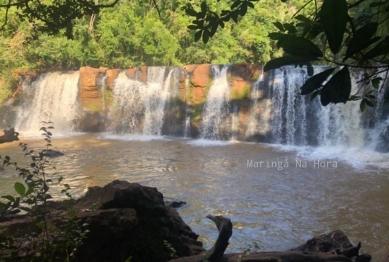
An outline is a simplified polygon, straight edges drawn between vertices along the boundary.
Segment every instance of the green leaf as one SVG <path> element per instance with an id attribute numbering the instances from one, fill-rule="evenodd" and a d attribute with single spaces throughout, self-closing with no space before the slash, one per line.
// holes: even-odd
<path id="1" fill-rule="evenodd" d="M 193 7 L 189 7 L 185 9 L 187 15 L 192 16 L 196 16 L 197 18 L 198 13 L 193 9 L 191 8 Z M 48 128 L 50 128 L 49 126 Z"/>
<path id="2" fill-rule="evenodd" d="M 14 188 L 17 193 L 22 196 L 25 194 L 26 190 L 25 186 L 21 183 L 20 182 L 16 182 L 14 185 Z"/>
<path id="3" fill-rule="evenodd" d="M 247 13 L 247 2 L 242 2 L 241 8 L 239 9 L 239 13 L 242 17 L 243 16 Z"/>
<path id="4" fill-rule="evenodd" d="M 372 22 L 367 24 L 355 32 L 355 33 L 352 39 L 351 39 L 347 49 L 345 58 L 342 60 L 344 61 L 352 56 L 366 48 L 380 39 L 380 38 L 377 37 L 373 39 L 370 38 L 376 33 L 378 27 L 377 23 Z"/>
<path id="5" fill-rule="evenodd" d="M 204 30 L 202 38 L 204 43 L 206 44 L 209 40 L 210 36 L 210 32 L 208 30 Z"/>
<path id="6" fill-rule="evenodd" d="M 231 5 L 231 9 L 233 9 L 237 7 L 241 4 L 241 1 L 239 0 L 235 0 L 233 4 Z"/>
<path id="7" fill-rule="evenodd" d="M 309 63 L 307 66 L 307 70 L 308 76 L 313 76 L 314 72 L 314 68 L 313 68 L 312 64 Z"/>
<path id="8" fill-rule="evenodd" d="M 360 110 L 363 112 L 366 108 L 366 104 L 364 100 L 362 100 L 360 104 Z"/>
<path id="9" fill-rule="evenodd" d="M 304 23 L 311 23 L 311 20 L 306 17 L 303 15 L 298 15 L 294 18 Z"/>
<path id="10" fill-rule="evenodd" d="M 376 89 L 378 89 L 379 85 L 382 80 L 382 79 L 381 77 L 377 77 L 371 80 L 373 88 Z"/>
<path id="11" fill-rule="evenodd" d="M 366 105 L 370 106 L 368 107 L 373 107 L 374 109 L 375 105 L 374 102 L 368 99 L 364 98 L 363 100 L 365 101 Z"/>
<path id="12" fill-rule="evenodd" d="M 296 35 L 297 31 L 295 27 L 292 23 L 286 23 L 285 22 L 284 27 L 289 33 L 290 34 L 294 35 L 295 33 Z"/>
<path id="13" fill-rule="evenodd" d="M 365 54 L 365 57 L 371 59 L 376 57 L 379 56 L 387 54 L 389 49 L 389 36 L 385 36 L 387 37 L 380 42 L 371 50 Z"/>
<path id="14" fill-rule="evenodd" d="M 346 0 L 324 0 L 321 10 L 320 15 L 320 20 L 323 27 L 325 33 L 327 37 L 330 48 L 333 54 L 336 54 L 339 50 L 342 44 L 343 40 L 343 36 L 345 31 L 348 18 L 348 12 L 347 4 Z"/>
<path id="15" fill-rule="evenodd" d="M 285 39 L 290 37 L 290 35 L 276 32 L 272 32 L 274 33 L 269 33 L 268 35 L 270 39 L 274 40 L 278 40 Z"/>
<path id="16" fill-rule="evenodd" d="M 9 195 L 4 196 L 0 197 L 8 200 L 12 202 L 15 202 L 15 198 Z"/>
<path id="17" fill-rule="evenodd" d="M 324 107 L 330 103 L 346 103 L 350 96 L 351 90 L 351 79 L 349 71 L 346 65 L 342 70 L 338 71 L 324 86 L 321 91 L 321 102 Z"/>
<path id="18" fill-rule="evenodd" d="M 204 17 L 206 13 L 208 8 L 207 9 L 207 5 L 206 1 L 203 1 L 201 4 L 201 13 Z"/>
<path id="19" fill-rule="evenodd" d="M 335 69 L 336 68 L 331 68 L 324 71 L 313 76 L 307 80 L 301 88 L 301 95 L 304 95 L 309 94 L 315 90 L 321 87 L 322 83 L 332 74 Z"/>
<path id="20" fill-rule="evenodd" d="M 270 70 L 273 69 L 279 68 L 283 66 L 290 65 L 295 65 L 297 64 L 310 62 L 318 59 L 316 58 L 318 57 L 301 57 L 289 55 L 285 55 L 285 56 L 278 58 L 273 59 L 268 62 L 264 67 L 264 70 L 265 72 Z"/>
<path id="21" fill-rule="evenodd" d="M 199 31 L 195 33 L 194 38 L 195 36 L 195 41 L 197 41 L 201 38 L 202 34 L 202 32 L 204 31 L 200 30 Z"/>
<path id="22" fill-rule="evenodd" d="M 281 47 L 283 48 L 286 53 L 297 56 L 323 57 L 323 54 L 319 48 L 313 43 L 309 40 L 305 38 L 301 37 L 292 37 L 287 40 L 283 42 Z"/>
<path id="23" fill-rule="evenodd" d="M 247 2 L 248 7 L 253 8 L 254 8 L 254 4 L 251 2 Z"/>
<path id="24" fill-rule="evenodd" d="M 281 24 L 283 23 L 277 22 L 272 23 L 281 31 L 284 32 L 286 31 L 283 25 Z"/>
<path id="25" fill-rule="evenodd" d="M 311 94 L 310 99 L 311 101 L 315 98 L 320 94 L 320 90 L 317 90 L 315 91 Z"/>
<path id="26" fill-rule="evenodd" d="M 379 2 L 374 2 L 369 5 L 371 7 L 377 7 L 382 5 L 386 3 L 382 3 L 381 1 Z"/>
<path id="27" fill-rule="evenodd" d="M 235 11 L 236 12 L 231 12 L 231 16 L 232 20 L 236 23 L 238 23 L 238 17 L 239 13 Z"/>

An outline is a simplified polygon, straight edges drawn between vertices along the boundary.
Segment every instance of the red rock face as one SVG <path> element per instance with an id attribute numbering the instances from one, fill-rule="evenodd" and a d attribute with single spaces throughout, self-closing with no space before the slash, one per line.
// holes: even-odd
<path id="1" fill-rule="evenodd" d="M 107 78 L 106 81 L 106 85 L 107 89 L 111 89 L 112 91 L 114 83 L 114 82 L 116 78 L 120 71 L 120 69 L 109 69 L 107 70 L 106 71 Z"/>
<path id="2" fill-rule="evenodd" d="M 191 85 L 194 87 L 206 88 L 209 84 L 211 80 L 212 75 L 211 70 L 211 65 L 209 64 L 200 64 L 202 65 L 197 65 L 194 69 L 192 73 L 189 71 L 187 72 L 191 73 L 190 80 Z M 192 65 L 187 67 L 189 68 L 187 69 L 191 69 Z"/>
<path id="3" fill-rule="evenodd" d="M 99 77 L 107 71 L 106 69 L 99 69 L 88 67 L 81 67 L 80 69 L 79 84 L 81 92 L 81 97 L 82 107 L 87 111 L 97 111 L 101 110 L 102 103 L 100 91 L 98 89 L 98 81 Z"/>
<path id="4" fill-rule="evenodd" d="M 192 64 L 183 66 L 178 81 L 178 91 L 173 99 L 181 106 L 172 107 L 166 111 L 166 116 L 179 119 L 182 123 L 186 110 L 187 105 L 190 113 L 192 127 L 201 127 L 202 119 L 202 109 L 213 81 L 212 64 Z M 114 88 L 114 82 L 122 69 L 117 69 L 81 67 L 79 81 L 81 104 L 84 111 L 84 115 L 98 113 L 99 117 L 94 118 L 94 121 L 86 121 L 92 126 L 97 127 L 93 130 L 101 130 L 103 123 L 97 123 L 107 111 L 112 104 L 113 94 L 111 93 Z M 238 110 L 239 124 L 238 128 L 239 138 L 244 138 L 250 113 L 251 105 L 250 97 L 253 84 L 259 77 L 261 70 L 261 65 L 241 64 L 229 66 L 228 79 L 230 86 L 230 98 L 231 102 Z M 126 72 L 127 77 L 146 83 L 148 67 L 146 66 L 128 68 Z M 106 77 L 105 81 L 106 88 L 104 95 L 101 88 L 103 84 L 101 81 L 105 75 Z M 197 134 L 193 130 L 192 135 Z M 104 96 L 105 101 L 101 101 Z M 85 117 L 82 119 L 91 119 Z"/>

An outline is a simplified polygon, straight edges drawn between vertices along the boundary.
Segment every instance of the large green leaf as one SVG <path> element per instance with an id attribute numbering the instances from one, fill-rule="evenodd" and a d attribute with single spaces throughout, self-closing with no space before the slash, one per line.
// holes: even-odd
<path id="1" fill-rule="evenodd" d="M 389 36 L 385 36 L 387 37 L 380 42 L 371 50 L 365 54 L 365 57 L 369 59 L 375 58 L 375 57 L 387 54 L 388 52 L 389 54 Z"/>
<path id="2" fill-rule="evenodd" d="M 320 14 L 320 20 L 323 27 L 325 33 L 327 37 L 330 48 L 333 54 L 336 54 L 339 50 L 342 44 L 343 40 L 343 36 L 345 31 L 348 18 L 348 12 L 347 4 L 346 0 L 324 0 Z"/>
<path id="3" fill-rule="evenodd" d="M 346 103 L 350 95 L 351 91 L 351 80 L 349 71 L 346 65 L 342 70 L 338 71 L 325 85 L 321 91 L 321 102 L 324 107 L 330 103 L 340 103 L 338 102 Z"/>
<path id="4" fill-rule="evenodd" d="M 315 90 L 321 87 L 322 83 L 332 74 L 335 69 L 336 68 L 330 68 L 320 73 L 315 75 L 308 79 L 305 83 L 301 88 L 301 95 L 305 95 L 309 94 Z"/>
<path id="5" fill-rule="evenodd" d="M 294 65 L 302 63 L 304 63 L 312 61 L 317 60 L 317 57 L 302 57 L 289 55 L 285 55 L 285 56 L 278 58 L 273 59 L 268 62 L 264 67 L 264 70 L 265 72 L 273 69 L 279 68 L 283 66 L 290 65 Z"/>
<path id="6" fill-rule="evenodd" d="M 380 39 L 381 38 L 377 38 L 371 39 L 376 32 L 377 30 L 378 24 L 374 22 L 372 22 L 367 24 L 355 32 L 355 33 L 352 39 L 351 39 L 346 52 L 346 55 L 343 61 L 344 61 L 352 56 L 357 53 L 361 51 L 367 47 Z"/>
<path id="7" fill-rule="evenodd" d="M 282 47 L 287 54 L 298 56 L 323 57 L 323 54 L 319 48 L 313 43 L 309 40 L 305 38 L 301 37 L 292 37 L 282 43 Z"/>
<path id="8" fill-rule="evenodd" d="M 16 182 L 14 185 L 14 188 L 17 193 L 22 196 L 25 194 L 26 190 L 25 186 L 21 183 L 20 182 Z"/>

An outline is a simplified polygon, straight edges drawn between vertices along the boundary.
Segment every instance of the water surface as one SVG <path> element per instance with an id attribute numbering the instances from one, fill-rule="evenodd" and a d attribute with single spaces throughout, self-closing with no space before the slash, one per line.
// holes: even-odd
<path id="1" fill-rule="evenodd" d="M 65 156 L 51 160 L 73 189 L 76 196 L 82 195 L 88 186 L 103 186 L 116 178 L 158 188 L 166 197 L 179 199 L 189 203 L 178 211 L 187 224 L 198 234 L 206 247 L 210 247 L 217 236 L 216 226 L 208 219 L 204 217 L 208 214 L 220 214 L 231 218 L 234 226 L 231 242 L 227 252 L 240 251 L 255 241 L 262 250 L 281 250 L 294 247 L 304 242 L 310 237 L 335 229 L 341 229 L 355 242 L 362 241 L 364 252 L 372 252 L 389 242 L 389 172 L 387 171 L 388 155 L 370 152 L 336 151 L 322 149 L 276 146 L 262 144 L 231 142 L 210 142 L 206 140 L 190 140 L 164 137 L 123 136 L 104 134 L 81 134 L 76 136 L 53 139 L 54 148 L 63 152 Z M 11 168 L 0 172 L 1 181 L 0 190 L 1 195 L 12 193 L 12 182 L 17 181 L 17 176 Z M 23 164 L 23 154 L 16 143 L 0 144 L 0 156 L 10 155 L 13 160 Z M 41 140 L 24 140 L 31 149 L 43 148 L 44 144 Z"/>

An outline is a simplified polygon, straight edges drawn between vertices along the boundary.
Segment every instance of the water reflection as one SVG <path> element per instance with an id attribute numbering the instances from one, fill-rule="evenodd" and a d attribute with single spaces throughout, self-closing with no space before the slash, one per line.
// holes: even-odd
<path id="1" fill-rule="evenodd" d="M 364 241 L 363 245 L 364 251 L 370 252 L 389 242 L 389 236 L 384 232 L 389 232 L 389 190 L 388 171 L 376 165 L 358 169 L 340 159 L 336 168 L 318 168 L 313 166 L 312 159 L 292 150 L 284 150 L 264 145 L 244 143 L 230 143 L 226 145 L 200 146 L 193 141 L 182 139 L 164 139 L 143 141 L 136 139 L 109 138 L 89 134 L 53 140 L 53 145 L 66 155 L 52 160 L 67 181 L 74 189 L 75 196 L 83 194 L 88 186 L 103 185 L 115 179 L 121 179 L 146 185 L 156 187 L 166 196 L 186 201 L 188 205 L 180 210 L 180 214 L 193 230 L 201 235 L 201 239 L 207 246 L 211 245 L 217 236 L 217 232 L 212 222 L 204 217 L 208 214 L 220 214 L 230 217 L 234 224 L 234 232 L 229 251 L 240 251 L 240 247 L 246 247 L 254 241 L 264 250 L 280 250 L 289 248 L 300 244 L 313 235 L 338 228 L 343 230 L 351 237 L 352 241 Z M 2 195 L 12 192 L 11 184 L 16 178 L 12 170 L 7 169 L 0 172 L 1 180 L 0 191 Z M 247 160 L 260 161 L 275 161 L 288 159 L 289 167 L 281 169 L 268 167 L 247 167 Z M 23 162 L 23 155 L 15 142 L 0 146 L 0 155 L 10 155 L 14 161 Z M 30 148 L 41 148 L 44 144 L 38 140 L 32 140 L 28 142 Z M 299 158 L 309 162 L 306 168 L 297 167 L 294 161 Z"/>

